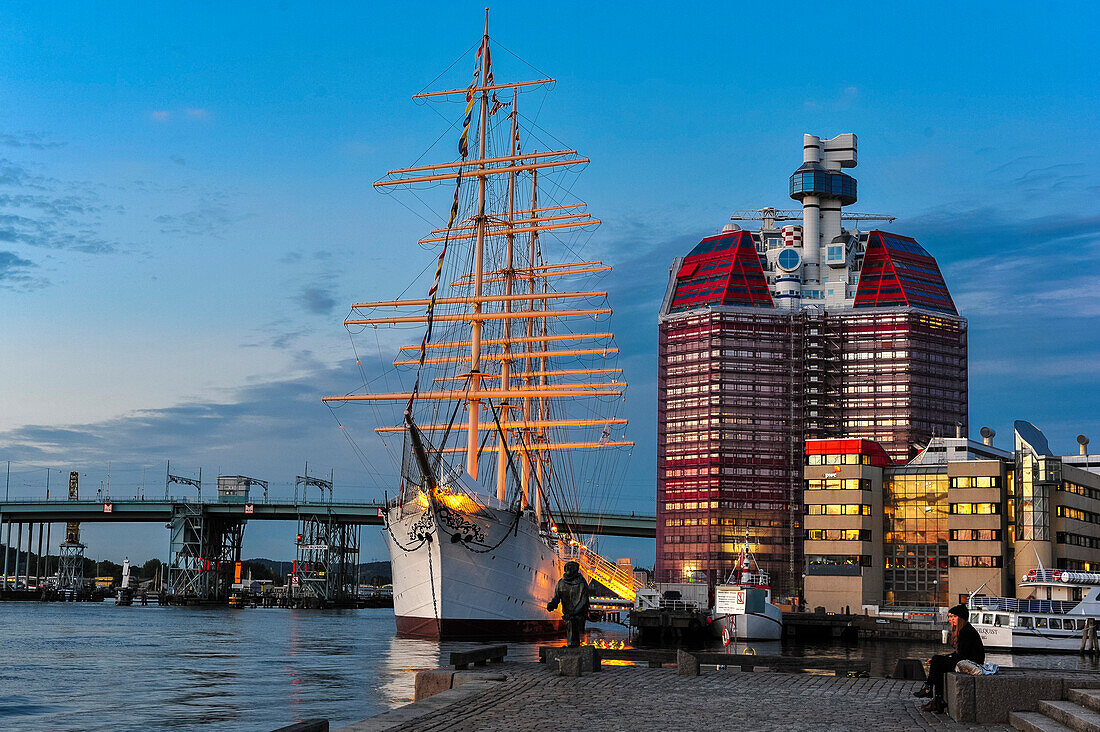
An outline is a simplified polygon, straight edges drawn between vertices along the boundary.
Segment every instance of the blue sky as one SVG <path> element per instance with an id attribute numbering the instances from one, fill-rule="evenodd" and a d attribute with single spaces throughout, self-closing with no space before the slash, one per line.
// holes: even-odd
<path id="1" fill-rule="evenodd" d="M 11 495 L 41 495 L 47 467 L 81 470 L 85 492 L 99 488 L 110 460 L 112 494 L 161 491 L 165 459 L 185 471 L 243 473 L 271 480 L 274 493 L 286 496 L 304 463 L 335 472 L 338 496 L 374 499 L 377 481 L 355 460 L 319 397 L 357 384 L 343 317 L 349 302 L 397 294 L 429 256 L 412 243 L 427 226 L 399 203 L 370 189 L 385 170 L 412 162 L 450 123 L 409 99 L 478 40 L 483 3 L 331 5 L 320 9 L 299 4 L 8 3 L 0 11 L 0 326 L 0 461 L 12 460 Z M 1096 375 L 1100 345 L 1100 185 L 1087 170 L 1098 168 L 1097 13 L 1089 4 L 926 3 L 917 9 L 883 8 L 881 4 L 740 4 L 574 3 L 493 5 L 492 35 L 558 83 L 539 111 L 539 124 L 593 160 L 574 190 L 604 222 L 587 250 L 618 269 L 608 281 L 631 398 L 631 437 L 637 442 L 619 502 L 623 510 L 653 510 L 656 307 L 672 260 L 740 209 L 789 206 L 786 178 L 800 162 L 801 133 L 859 135 L 859 209 L 897 215 L 892 230 L 915 237 L 938 258 L 956 302 L 970 321 L 971 429 L 990 424 L 1008 447 L 1013 419 L 1027 418 L 1045 430 L 1056 450 L 1070 452 L 1078 432 L 1100 440 Z M 87 528 L 89 554 L 116 558 L 167 553 L 164 528 L 144 525 L 123 533 Z M 290 558 L 292 527 L 248 527 L 246 555 Z M 606 552 L 652 563 L 652 542 L 612 541 Z M 498 80 L 521 69 L 498 53 Z M 464 59 L 449 77 L 462 86 L 470 64 Z M 371 539 L 364 558 L 382 557 L 381 542 Z"/>

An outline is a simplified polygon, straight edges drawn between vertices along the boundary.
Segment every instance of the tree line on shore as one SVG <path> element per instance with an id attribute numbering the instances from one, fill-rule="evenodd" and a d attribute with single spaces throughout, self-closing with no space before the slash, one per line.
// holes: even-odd
<path id="1" fill-rule="evenodd" d="M 59 557 L 53 553 L 41 557 L 36 553 L 17 550 L 0 544 L 0 556 L 5 556 L 9 577 L 15 576 L 17 556 L 20 576 L 29 574 L 32 578 L 53 576 L 58 573 Z M 255 558 L 241 561 L 241 577 L 262 581 L 272 581 L 275 586 L 282 586 L 293 569 L 293 562 Z M 86 579 L 111 577 L 113 585 L 121 583 L 123 565 L 109 560 L 99 560 L 83 557 L 83 574 Z M 389 562 L 360 563 L 359 575 L 363 583 L 378 586 L 390 583 L 391 575 Z M 132 584 L 154 580 L 158 574 L 163 578 L 166 566 L 159 558 L 151 558 L 141 564 L 131 563 L 130 568 Z"/>

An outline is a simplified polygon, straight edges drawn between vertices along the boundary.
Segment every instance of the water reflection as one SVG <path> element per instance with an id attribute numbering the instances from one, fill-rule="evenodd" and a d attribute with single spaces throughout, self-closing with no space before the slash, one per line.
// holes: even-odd
<path id="1" fill-rule="evenodd" d="M 118 608 L 109 603 L 69 605 L 7 602 L 2 605 L 4 642 L 0 649 L 0 729 L 55 730 L 110 730 L 135 727 L 216 730 L 270 730 L 303 718 L 326 717 L 337 727 L 406 703 L 412 698 L 415 669 L 445 666 L 450 653 L 477 645 L 395 638 L 391 609 L 326 612 L 273 609 L 242 610 L 146 607 Z M 944 647 L 930 644 L 793 645 L 770 642 L 730 645 L 735 655 L 750 647 L 759 655 L 824 656 L 867 659 L 876 676 L 891 673 L 897 658 L 926 658 Z M 990 654 L 990 661 L 1004 665 L 1098 669 L 1097 660 L 1071 656 Z M 591 625 L 588 641 L 630 641 L 624 628 L 614 625 Z M 507 644 L 509 661 L 537 661 L 537 644 Z"/>

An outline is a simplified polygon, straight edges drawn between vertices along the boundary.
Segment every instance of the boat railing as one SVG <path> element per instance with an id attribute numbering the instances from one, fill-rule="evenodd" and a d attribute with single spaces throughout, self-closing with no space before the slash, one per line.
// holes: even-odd
<path id="1" fill-rule="evenodd" d="M 1006 612 L 1018 612 L 1044 614 L 1064 614 L 1069 612 L 1078 605 L 1078 601 L 1068 601 L 989 597 L 979 597 L 970 599 L 970 606 L 976 609 Z"/>
<path id="2" fill-rule="evenodd" d="M 745 572 L 736 570 L 729 575 L 726 584 L 753 586 L 770 588 L 770 574 L 761 570 L 754 572 Z"/>
<path id="3" fill-rule="evenodd" d="M 1058 569 L 1031 569 L 1022 577 L 1021 584 L 1026 585 L 1059 584 L 1082 585 L 1100 585 L 1100 572 L 1087 572 Z"/>

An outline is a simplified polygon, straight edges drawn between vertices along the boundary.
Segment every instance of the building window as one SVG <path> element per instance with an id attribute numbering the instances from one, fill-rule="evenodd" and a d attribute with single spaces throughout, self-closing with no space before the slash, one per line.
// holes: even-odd
<path id="1" fill-rule="evenodd" d="M 1083 496 L 1095 500 L 1100 500 L 1100 489 L 1086 487 L 1067 481 L 1065 481 L 1056 488 L 1060 491 L 1068 492 Z"/>
<path id="2" fill-rule="evenodd" d="M 872 481 L 869 479 L 810 479 L 805 481 L 806 490 L 871 490 L 871 485 Z"/>
<path id="3" fill-rule="evenodd" d="M 808 515 L 860 515 L 867 516 L 871 515 L 871 506 L 867 504 L 807 504 L 804 512 Z"/>
<path id="4" fill-rule="evenodd" d="M 950 531 L 950 539 L 953 541 L 1000 541 L 1002 536 L 1001 529 L 957 529 Z"/>
<path id="5" fill-rule="evenodd" d="M 1001 568 L 1003 561 L 1001 556 L 950 556 L 950 566 L 958 568 L 970 568 L 974 567 L 989 568 Z"/>
<path id="6" fill-rule="evenodd" d="M 950 488 L 1000 488 L 1001 481 L 999 476 L 977 476 L 975 477 L 951 477 L 950 482 Z"/>
<path id="7" fill-rule="evenodd" d="M 1056 516 L 1064 518 L 1068 518 L 1083 522 L 1096 524 L 1100 522 L 1100 513 L 1097 513 L 1075 508 L 1064 506 L 1058 506 L 1056 509 Z"/>
<path id="8" fill-rule="evenodd" d="M 871 531 L 867 529 L 810 529 L 806 531 L 806 539 L 814 541 L 863 541 L 867 542 L 871 541 Z"/>
<path id="9" fill-rule="evenodd" d="M 1100 537 L 1088 536 L 1067 532 L 1056 532 L 1056 543 L 1084 547 L 1092 549 L 1100 549 Z"/>
<path id="10" fill-rule="evenodd" d="M 950 503 L 950 513 L 958 515 L 987 515 L 1000 514 L 1001 510 L 1000 503 Z"/>
<path id="11" fill-rule="evenodd" d="M 835 567 L 839 566 L 860 567 L 868 567 L 872 566 L 872 560 L 870 555 L 808 555 L 807 560 L 810 567 Z"/>

